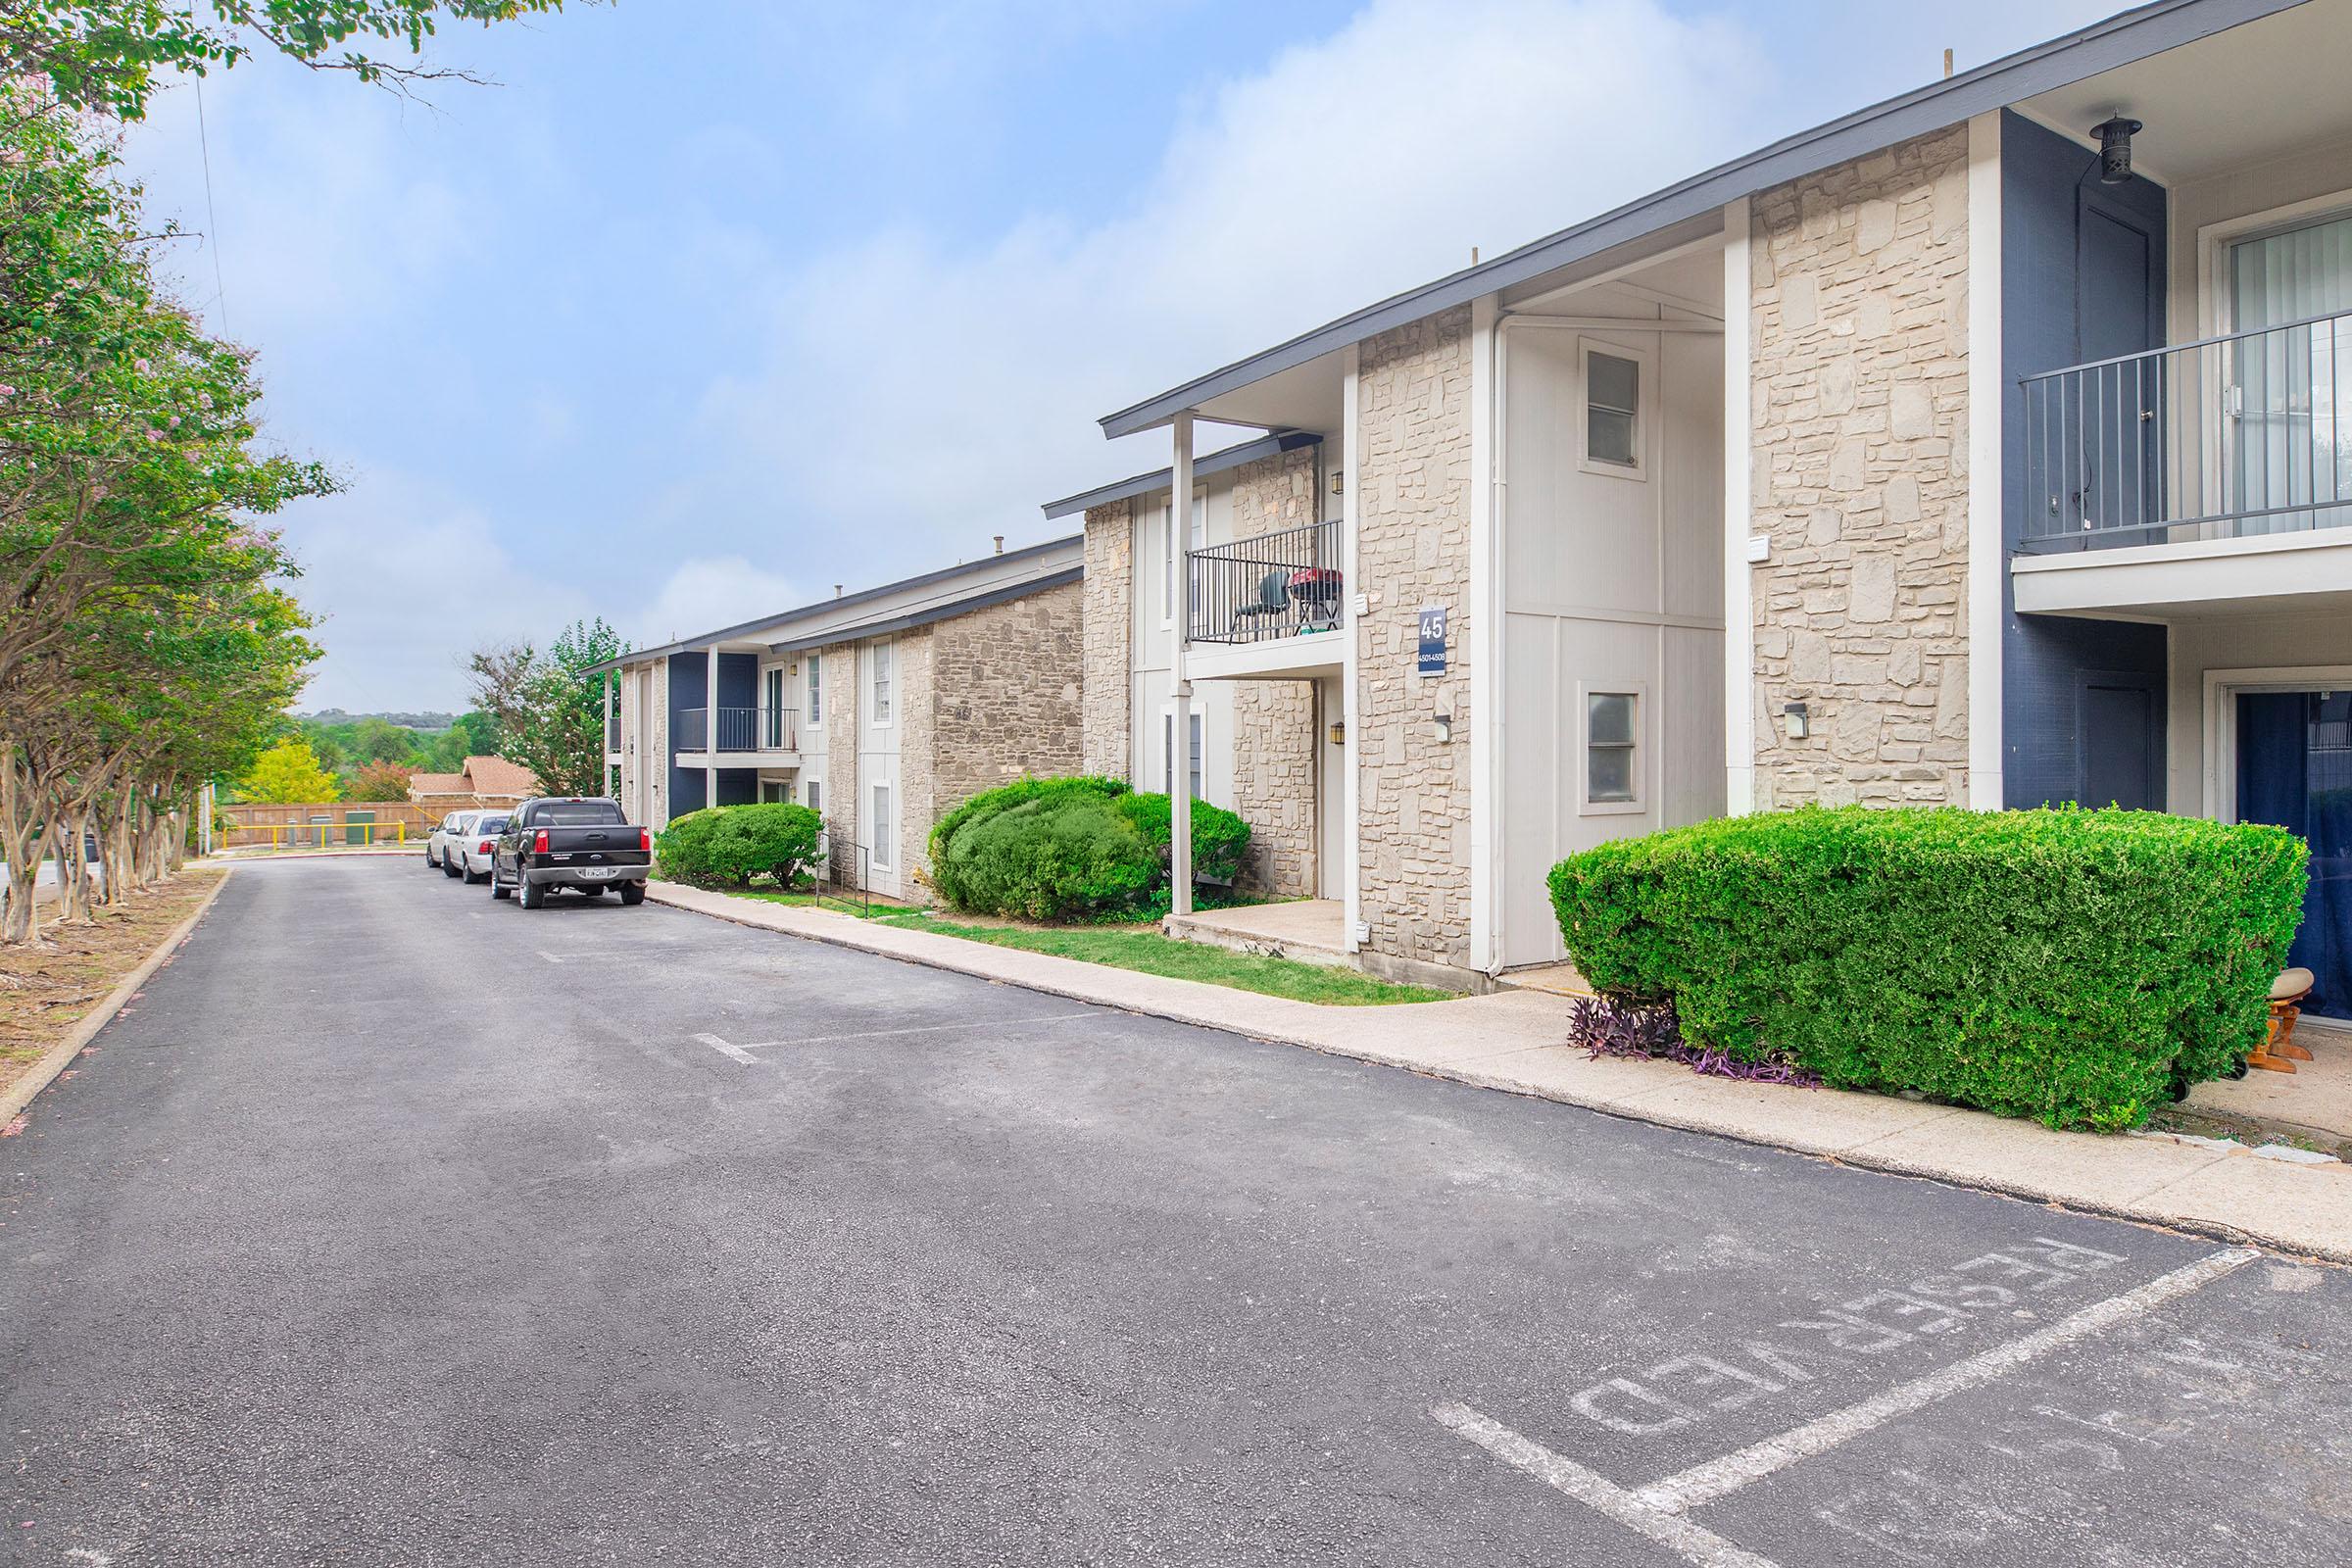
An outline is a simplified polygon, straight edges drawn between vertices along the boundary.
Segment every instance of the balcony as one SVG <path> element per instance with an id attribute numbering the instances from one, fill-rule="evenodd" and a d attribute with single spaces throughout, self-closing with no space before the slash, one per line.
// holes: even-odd
<path id="1" fill-rule="evenodd" d="M 2015 575 L 2020 611 L 2157 612 L 2191 605 L 2277 607 L 2352 590 L 2352 313 L 2338 313 L 2059 369 L 2022 379 L 2023 506 Z"/>
<path id="2" fill-rule="evenodd" d="M 779 708 L 724 707 L 716 709 L 690 709 L 678 712 L 674 750 L 677 754 L 760 756 L 765 754 L 798 754 L 798 711 Z M 715 745 L 711 745 L 713 720 L 715 724 Z"/>
<path id="3" fill-rule="evenodd" d="M 1345 600 L 1338 522 L 1325 522 L 1267 533 L 1237 542 L 1188 552 L 1190 670 L 1198 678 L 1262 678 L 1323 674 L 1340 668 Z"/>

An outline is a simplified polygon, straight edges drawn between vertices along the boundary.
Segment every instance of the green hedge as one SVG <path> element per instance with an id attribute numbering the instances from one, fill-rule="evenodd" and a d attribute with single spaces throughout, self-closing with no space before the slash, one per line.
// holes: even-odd
<path id="1" fill-rule="evenodd" d="M 974 796 L 939 818 L 929 840 L 930 880 L 946 904 L 968 912 L 1001 914 L 1044 921 L 1063 921 L 1143 906 L 1167 883 L 1168 797 L 1135 794 L 1123 781 L 1094 776 L 1023 779 Z M 1230 812 L 1196 800 L 1193 812 L 1196 880 L 1230 881 L 1238 872 L 1249 835 L 1248 826 Z"/>
<path id="2" fill-rule="evenodd" d="M 787 803 L 760 803 L 709 808 L 675 818 L 656 837 L 656 854 L 662 875 L 689 883 L 744 886 L 758 874 L 771 874 L 780 886 L 789 887 L 817 862 L 823 826 L 819 813 L 808 807 Z"/>
<path id="3" fill-rule="evenodd" d="M 2301 840 L 2280 829 L 2116 809 L 1980 812 L 1951 808 L 1809 808 L 1714 821 L 1605 845 L 1561 861 L 1548 887 L 1571 958 L 1600 992 L 1627 1000 L 1673 1001 L 1685 1039 L 1748 1061 L 1776 1055 L 1843 1088 L 1913 1092 L 2058 1126 L 2134 1126 L 2187 1084 L 2232 1072 L 2266 1029 L 2267 998 L 2300 919 L 2308 852 Z"/>

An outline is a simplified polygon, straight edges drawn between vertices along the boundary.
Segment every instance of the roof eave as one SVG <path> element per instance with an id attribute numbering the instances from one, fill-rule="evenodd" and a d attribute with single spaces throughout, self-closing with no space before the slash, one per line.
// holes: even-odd
<path id="1" fill-rule="evenodd" d="M 2298 6 L 2308 0 L 2158 0 L 1809 129 L 1489 261 L 1390 298 L 1098 420 L 1107 439 L 1154 428 L 1180 413 L 1328 353 L 1567 266 L 1756 193 L 1901 141 L 1929 134 L 2063 85 Z"/>

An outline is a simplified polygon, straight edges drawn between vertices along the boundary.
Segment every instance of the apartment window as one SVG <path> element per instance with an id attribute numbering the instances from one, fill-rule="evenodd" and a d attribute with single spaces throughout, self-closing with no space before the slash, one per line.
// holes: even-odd
<path id="1" fill-rule="evenodd" d="M 1190 551 L 1201 550 L 1206 544 L 1206 488 L 1196 487 L 1186 548 Z M 1163 596 L 1162 624 L 1173 624 L 1175 597 L 1174 591 L 1175 572 L 1162 563 Z"/>
<path id="2" fill-rule="evenodd" d="M 806 659 L 807 697 L 806 710 L 808 722 L 812 725 L 820 724 L 823 718 L 822 694 L 821 656 L 811 652 Z"/>
<path id="3" fill-rule="evenodd" d="M 1188 779 L 1191 798 L 1202 798 L 1203 714 L 1196 710 L 1188 712 L 1190 735 Z M 1174 744 L 1174 717 L 1172 711 L 1163 711 L 1163 789 L 1173 794 L 1176 748 Z"/>
<path id="4" fill-rule="evenodd" d="M 1586 343 L 1582 349 L 1585 397 L 1582 468 L 1586 471 L 1639 478 L 1642 475 L 1642 432 L 1641 415 L 1645 356 L 1639 351 Z"/>
<path id="5" fill-rule="evenodd" d="M 892 844 L 895 838 L 892 813 L 892 792 L 890 786 L 877 784 L 871 787 L 872 818 L 870 829 L 870 860 L 875 869 L 888 869 L 893 863 Z"/>
<path id="6" fill-rule="evenodd" d="M 872 722 L 877 725 L 886 725 L 892 722 L 893 687 L 892 683 L 894 645 L 887 641 L 871 644 L 871 701 Z"/>
<path id="7" fill-rule="evenodd" d="M 761 779 L 760 783 L 760 798 L 762 803 L 790 803 L 791 787 L 788 781 Z"/>
<path id="8" fill-rule="evenodd" d="M 1631 692 L 1589 691 L 1585 697 L 1585 806 L 1592 810 L 1640 810 L 1640 693 Z"/>
<path id="9" fill-rule="evenodd" d="M 821 811 L 821 794 L 819 781 L 811 779 L 805 782 L 805 803 L 810 809 Z"/>

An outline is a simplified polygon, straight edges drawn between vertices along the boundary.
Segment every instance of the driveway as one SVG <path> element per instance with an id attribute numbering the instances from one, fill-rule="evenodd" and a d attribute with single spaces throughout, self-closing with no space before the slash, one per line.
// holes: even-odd
<path id="1" fill-rule="evenodd" d="M 2183 1237 L 1759 1150 L 1115 1012 L 663 909 L 567 900 L 525 913 L 404 858 L 246 865 L 178 957 L 0 1147 L 0 1560 L 57 1564 L 1263 1563 L 1742 1565 L 2343 1564 L 2352 1544 L 2352 1276 Z"/>

